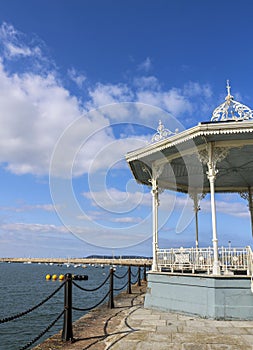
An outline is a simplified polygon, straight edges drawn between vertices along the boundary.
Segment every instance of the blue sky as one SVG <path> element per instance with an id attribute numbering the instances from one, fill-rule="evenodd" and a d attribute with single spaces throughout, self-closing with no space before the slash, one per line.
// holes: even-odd
<path id="1" fill-rule="evenodd" d="M 183 130 L 210 119 L 213 109 L 224 100 L 226 93 L 226 80 L 230 79 L 233 94 L 237 100 L 253 108 L 253 87 L 252 83 L 253 59 L 251 14 L 253 9 L 253 2 L 245 0 L 241 2 L 192 0 L 164 1 L 48 1 L 0 1 L 0 194 L 0 256 L 40 256 L 51 257 L 85 256 L 91 254 L 136 254 L 151 255 L 151 197 L 149 189 L 136 184 L 124 159 L 127 152 L 147 144 L 156 130 L 160 118 L 166 128 Z M 239 247 L 252 244 L 250 222 L 247 203 L 236 194 L 217 195 L 218 231 L 220 244 L 227 245 L 228 240 Z M 161 195 L 160 220 L 160 247 L 194 246 L 194 225 L 192 210 L 188 211 L 185 229 L 176 233 L 187 198 L 167 191 Z M 201 246 L 211 245 L 211 221 L 209 196 L 202 201 L 199 219 Z"/>

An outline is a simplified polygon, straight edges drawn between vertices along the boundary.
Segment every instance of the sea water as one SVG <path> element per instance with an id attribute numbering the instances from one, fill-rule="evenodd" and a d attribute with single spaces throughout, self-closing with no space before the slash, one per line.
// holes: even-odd
<path id="1" fill-rule="evenodd" d="M 82 287 L 92 289 L 100 285 L 108 276 L 110 267 L 92 266 L 87 265 L 86 268 L 62 265 L 31 264 L 13 263 L 0 263 L 0 320 L 27 310 L 36 305 L 46 298 L 64 282 L 48 280 L 46 280 L 46 274 L 57 275 L 69 273 L 89 276 L 87 281 L 75 281 Z M 39 308 L 24 316 L 15 320 L 5 323 L 0 323 L 0 350 L 19 350 L 47 328 L 64 309 L 64 286 L 56 295 Z M 102 288 L 95 292 L 85 292 L 74 286 L 72 291 L 73 297 L 73 307 L 83 308 L 87 308 L 97 304 L 106 294 L 109 289 L 109 280 Z M 61 330 L 63 326 L 63 315 L 60 320 L 41 338 L 31 348 Z M 126 283 L 126 278 L 122 279 L 114 279 L 115 288 L 119 288 Z M 83 316 L 86 312 L 73 310 L 73 321 Z M 126 272 L 126 267 L 117 267 L 116 274 L 122 277 Z M 136 268 L 132 271 L 136 274 Z"/>

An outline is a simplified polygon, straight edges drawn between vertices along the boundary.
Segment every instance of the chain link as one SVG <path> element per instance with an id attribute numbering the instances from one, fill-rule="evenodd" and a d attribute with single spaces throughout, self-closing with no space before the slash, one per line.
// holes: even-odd
<path id="1" fill-rule="evenodd" d="M 104 302 L 107 297 L 109 296 L 110 292 L 111 291 L 108 291 L 101 301 L 100 301 L 95 305 L 91 307 L 87 308 L 82 308 L 72 307 L 73 310 L 80 311 L 87 311 L 91 310 L 95 308 Z"/>

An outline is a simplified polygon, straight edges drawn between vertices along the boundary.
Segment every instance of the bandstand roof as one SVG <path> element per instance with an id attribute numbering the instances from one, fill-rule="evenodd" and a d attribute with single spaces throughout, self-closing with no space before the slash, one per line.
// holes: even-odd
<path id="1" fill-rule="evenodd" d="M 128 153 L 126 157 L 132 172 L 137 182 L 145 185 L 149 185 L 153 167 L 161 167 L 158 183 L 159 187 L 184 192 L 194 191 L 201 192 L 209 192 L 210 188 L 208 179 L 206 175 L 207 169 L 206 162 L 203 162 L 202 152 L 207 149 L 207 145 L 211 142 L 218 158 L 217 167 L 218 172 L 216 177 L 215 188 L 215 192 L 242 192 L 247 191 L 249 187 L 253 186 L 253 112 L 246 106 L 234 101 L 233 97 L 230 93 L 230 87 L 228 83 L 227 87 L 228 93 L 225 102 L 216 108 L 213 113 L 211 121 L 200 123 L 196 126 L 177 134 L 167 133 L 168 136 L 137 150 Z M 219 154 L 223 156 L 219 160 Z M 161 128 L 161 122 L 159 126 Z"/>

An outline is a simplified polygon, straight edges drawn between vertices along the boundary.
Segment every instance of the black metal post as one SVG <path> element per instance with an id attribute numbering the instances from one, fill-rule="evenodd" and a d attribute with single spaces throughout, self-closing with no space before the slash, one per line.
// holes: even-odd
<path id="1" fill-rule="evenodd" d="M 114 282 L 113 280 L 114 276 L 114 269 L 112 268 L 110 268 L 110 285 L 109 296 L 109 300 L 108 307 L 112 309 L 113 307 L 114 309 L 114 294 L 113 296 Z"/>
<path id="2" fill-rule="evenodd" d="M 62 340 L 65 341 L 73 340 L 72 319 L 72 274 L 68 273 L 65 276 L 66 284 L 65 282 L 64 297 L 64 311 L 65 309 L 64 315 L 64 319 L 62 335 Z"/>
<path id="3" fill-rule="evenodd" d="M 133 293 L 131 291 L 131 266 L 129 266 L 128 269 L 128 284 L 127 293 L 129 294 Z"/>
<path id="4" fill-rule="evenodd" d="M 139 265 L 138 270 L 138 286 L 141 286 L 141 268 Z"/>
<path id="5" fill-rule="evenodd" d="M 147 280 L 146 271 L 146 264 L 144 264 L 144 272 L 143 279 L 146 283 Z"/>

